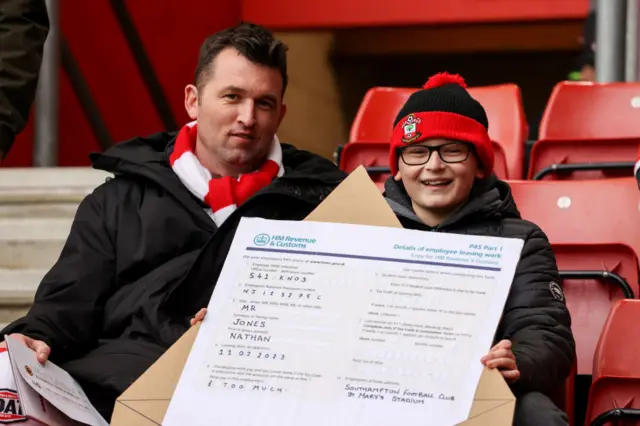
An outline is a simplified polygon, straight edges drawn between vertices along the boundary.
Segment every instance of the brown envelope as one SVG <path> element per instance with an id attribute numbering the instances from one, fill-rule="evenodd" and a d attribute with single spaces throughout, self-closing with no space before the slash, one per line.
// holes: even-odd
<path id="1" fill-rule="evenodd" d="M 199 328 L 198 324 L 188 331 L 155 363 L 117 399 L 112 419 L 111 426 L 149 426 L 161 424 Z M 359 167 L 320 204 L 305 220 L 397 227 L 401 226 L 398 220 L 363 167 Z M 512 424 L 515 402 L 514 396 L 498 371 L 485 369 L 479 383 L 471 410 L 469 419 L 459 424 L 459 426 L 506 426 Z"/>

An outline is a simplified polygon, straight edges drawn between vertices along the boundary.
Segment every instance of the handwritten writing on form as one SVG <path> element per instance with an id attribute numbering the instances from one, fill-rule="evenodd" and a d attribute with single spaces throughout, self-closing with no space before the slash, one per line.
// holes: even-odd
<path id="1" fill-rule="evenodd" d="M 163 423 L 168 426 L 220 424 L 238 426 L 318 426 L 455 425 L 467 418 L 482 370 L 480 359 L 489 349 L 510 287 L 523 244 L 521 240 L 433 233 L 391 228 L 328 223 L 272 221 L 261 219 L 242 219 L 208 309 Z"/>

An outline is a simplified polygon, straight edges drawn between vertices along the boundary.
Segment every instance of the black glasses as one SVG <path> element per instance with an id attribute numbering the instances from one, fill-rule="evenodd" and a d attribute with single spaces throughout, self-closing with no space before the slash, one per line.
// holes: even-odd
<path id="1" fill-rule="evenodd" d="M 400 156 L 403 162 L 408 165 L 423 165 L 429 162 L 432 153 L 436 151 L 444 163 L 459 163 L 467 160 L 472 149 L 470 144 L 461 142 L 452 142 L 436 146 L 414 145 L 405 147 L 400 150 Z"/>

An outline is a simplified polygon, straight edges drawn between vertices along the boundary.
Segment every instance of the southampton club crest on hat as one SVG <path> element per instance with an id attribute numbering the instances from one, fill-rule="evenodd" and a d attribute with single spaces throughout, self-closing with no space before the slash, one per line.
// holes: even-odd
<path id="1" fill-rule="evenodd" d="M 414 114 L 408 115 L 403 124 L 403 128 L 404 134 L 401 140 L 405 143 L 410 143 L 416 141 L 422 135 L 418 131 L 417 124 L 421 123 L 421 119 L 414 116 Z"/>

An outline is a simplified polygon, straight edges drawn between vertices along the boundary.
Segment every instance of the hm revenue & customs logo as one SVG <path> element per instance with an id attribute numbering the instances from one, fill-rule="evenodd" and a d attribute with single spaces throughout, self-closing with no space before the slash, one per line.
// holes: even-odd
<path id="1" fill-rule="evenodd" d="M 270 240 L 270 238 L 268 234 L 257 234 L 259 235 L 255 236 L 253 241 L 255 245 L 260 246 L 264 246 L 268 244 Z"/>

